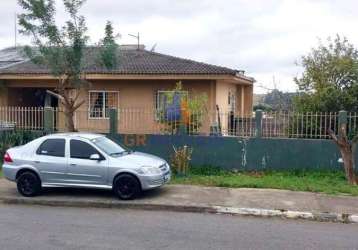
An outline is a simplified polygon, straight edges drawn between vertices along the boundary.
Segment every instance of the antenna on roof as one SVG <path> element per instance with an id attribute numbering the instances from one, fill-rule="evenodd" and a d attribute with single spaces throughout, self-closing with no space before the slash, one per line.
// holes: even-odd
<path id="1" fill-rule="evenodd" d="M 128 35 L 137 39 L 138 48 L 137 48 L 139 51 L 140 47 L 140 34 L 138 31 L 137 35 L 129 34 Z"/>
<path id="2" fill-rule="evenodd" d="M 155 52 L 155 51 L 157 44 L 156 42 L 152 47 L 150 51 L 151 52 Z"/>
<path id="3" fill-rule="evenodd" d="M 273 75 L 273 84 L 275 91 L 277 89 L 277 85 L 275 75 Z"/>
<path id="4" fill-rule="evenodd" d="M 17 46 L 17 14 L 15 11 L 14 18 L 14 30 L 15 28 L 14 32 L 15 38 L 14 36 L 15 42 L 14 40 L 15 44 L 14 43 L 15 47 L 16 50 Z"/>

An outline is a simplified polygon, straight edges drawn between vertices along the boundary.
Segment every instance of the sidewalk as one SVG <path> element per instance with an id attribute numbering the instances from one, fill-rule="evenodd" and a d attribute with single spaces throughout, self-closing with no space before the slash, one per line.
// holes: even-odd
<path id="1" fill-rule="evenodd" d="M 19 204 L 31 204 L 57 206 L 129 208 L 159 210 L 180 211 L 222 213 L 271 217 L 297 218 L 315 220 L 349 222 L 358 222 L 358 197 L 342 196 L 334 196 L 305 192 L 297 192 L 281 190 L 263 189 L 253 189 L 243 188 L 239 189 L 195 186 L 181 185 L 167 185 L 159 189 L 146 192 L 136 200 L 130 201 L 124 201 L 118 200 L 111 191 L 80 189 L 50 189 L 44 190 L 43 194 L 37 197 L 31 198 L 25 198 L 18 194 L 16 188 L 16 184 L 0 178 L 0 201 L 4 203 Z"/>

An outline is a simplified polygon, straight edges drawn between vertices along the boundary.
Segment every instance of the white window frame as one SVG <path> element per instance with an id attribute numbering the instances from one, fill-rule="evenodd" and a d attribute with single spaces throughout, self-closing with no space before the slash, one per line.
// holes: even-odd
<path id="1" fill-rule="evenodd" d="M 100 90 L 91 90 L 89 91 L 88 92 L 88 119 L 91 120 L 109 120 L 109 117 L 106 117 L 105 106 L 105 98 L 103 101 L 102 113 L 105 114 L 101 117 L 91 117 L 91 105 L 90 100 L 91 102 L 90 96 L 91 98 L 91 93 L 102 93 L 104 98 L 106 97 L 105 93 L 116 93 L 117 95 L 117 107 L 116 107 L 119 111 L 119 91 Z"/>
<path id="2" fill-rule="evenodd" d="M 236 92 L 233 92 L 229 91 L 228 99 L 228 103 L 229 111 L 237 112 L 236 111 L 236 107 L 237 103 Z"/>

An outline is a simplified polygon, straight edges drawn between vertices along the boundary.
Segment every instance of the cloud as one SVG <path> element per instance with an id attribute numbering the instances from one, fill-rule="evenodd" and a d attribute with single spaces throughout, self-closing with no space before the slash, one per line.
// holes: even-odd
<path id="1" fill-rule="evenodd" d="M 129 37 L 128 33 L 141 32 L 141 42 L 150 47 L 157 43 L 157 51 L 173 55 L 244 70 L 258 81 L 257 86 L 262 85 L 272 88 L 274 77 L 278 88 L 287 91 L 294 91 L 296 87 L 292 79 L 301 73 L 302 69 L 295 65 L 295 61 L 299 60 L 301 56 L 308 53 L 311 47 L 316 46 L 319 38 L 325 39 L 338 33 L 346 36 L 353 44 L 358 45 L 358 34 L 355 29 L 358 25 L 358 17 L 355 12 L 358 6 L 356 0 L 347 0 L 343 1 L 333 0 L 228 0 L 223 1 L 215 0 L 154 0 L 150 1 L 134 0 L 129 1 L 119 0 L 88 0 L 83 9 L 83 13 L 86 17 L 92 42 L 97 42 L 103 35 L 104 26 L 107 20 L 111 20 L 122 35 L 121 43 L 136 43 L 134 39 Z M 20 12 L 15 0 L 1 0 L 0 5 L 0 14 L 3 18 L 0 28 L 0 47 L 13 45 L 13 28 L 14 12 Z M 65 13 L 61 1 L 57 0 L 59 13 L 57 19 L 60 24 L 65 20 Z M 29 38 L 19 38 L 20 43 L 27 43 Z M 264 92 L 264 89 L 256 87 L 254 92 Z"/>

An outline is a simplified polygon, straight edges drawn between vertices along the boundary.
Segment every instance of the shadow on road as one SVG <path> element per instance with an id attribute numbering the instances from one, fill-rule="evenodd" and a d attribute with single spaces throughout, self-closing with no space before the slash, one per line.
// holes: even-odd
<path id="1" fill-rule="evenodd" d="M 97 198 L 112 199 L 110 198 L 116 199 L 116 197 L 111 190 L 92 189 L 80 188 L 64 188 L 61 187 L 57 188 L 44 188 L 40 196 L 43 197 L 53 198 L 54 197 L 64 197 L 62 196 L 77 198 L 75 197 L 82 198 Z M 163 195 L 168 192 L 164 187 L 155 189 L 144 191 L 137 197 L 138 200 L 145 199 L 152 199 Z"/>

